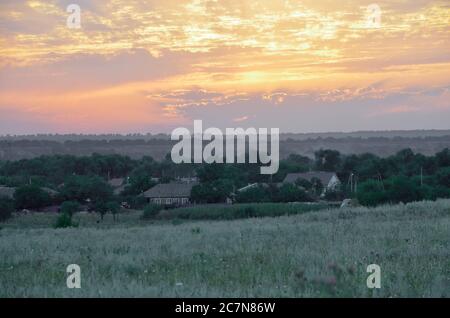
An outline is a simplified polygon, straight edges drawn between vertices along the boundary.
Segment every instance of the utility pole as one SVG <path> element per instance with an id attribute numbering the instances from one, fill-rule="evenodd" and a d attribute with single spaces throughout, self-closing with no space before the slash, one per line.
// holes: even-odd
<path id="1" fill-rule="evenodd" d="M 351 173 L 350 176 L 350 188 L 352 194 L 353 192 L 353 173 Z"/>

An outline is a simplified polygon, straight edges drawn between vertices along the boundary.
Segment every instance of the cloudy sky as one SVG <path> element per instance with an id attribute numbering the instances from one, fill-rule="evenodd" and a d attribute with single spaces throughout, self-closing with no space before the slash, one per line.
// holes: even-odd
<path id="1" fill-rule="evenodd" d="M 204 126 L 229 127 L 278 127 L 284 132 L 309 132 L 408 129 L 450 129 L 450 1 L 404 0 L 383 1 L 279 0 L 67 0 L 0 0 L 0 134 L 57 133 L 106 133 L 167 132 L 178 126 L 191 127 L 194 119 L 204 119 Z M 68 29 L 66 7 L 73 2 L 81 7 L 81 29 Z M 380 20 L 371 5 L 374 1 L 380 9 Z"/>

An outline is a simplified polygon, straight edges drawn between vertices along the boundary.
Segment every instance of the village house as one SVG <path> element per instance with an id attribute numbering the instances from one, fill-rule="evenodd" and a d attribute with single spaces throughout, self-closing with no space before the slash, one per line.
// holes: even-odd
<path id="1" fill-rule="evenodd" d="M 309 171 L 311 172 L 299 173 L 288 173 L 283 182 L 284 183 L 295 183 L 298 179 L 302 179 L 306 180 L 310 182 L 314 180 L 319 180 L 324 188 L 324 193 L 328 191 L 334 191 L 338 188 L 341 183 L 336 173 L 332 172 L 318 171 Z"/>
<path id="2" fill-rule="evenodd" d="M 190 204 L 190 195 L 193 187 L 199 183 L 193 182 L 189 183 L 171 182 L 173 183 L 162 184 L 158 184 L 150 189 L 143 193 L 143 195 L 147 200 L 147 202 L 156 204 L 161 205 L 180 206 Z"/>
<path id="3" fill-rule="evenodd" d="M 126 180 L 123 178 L 114 178 L 109 180 L 108 179 L 108 183 L 113 189 L 114 196 L 115 195 L 119 195 L 124 191 L 126 184 Z"/>

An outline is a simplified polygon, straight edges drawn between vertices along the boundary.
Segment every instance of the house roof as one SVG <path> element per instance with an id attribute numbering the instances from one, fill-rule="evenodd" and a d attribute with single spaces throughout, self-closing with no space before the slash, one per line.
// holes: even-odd
<path id="1" fill-rule="evenodd" d="M 45 191 L 45 192 L 51 196 L 54 196 L 58 195 L 58 192 L 50 188 L 45 187 L 41 187 L 41 190 Z"/>
<path id="2" fill-rule="evenodd" d="M 333 172 L 315 171 L 310 171 L 312 172 L 298 173 L 289 173 L 285 178 L 283 182 L 284 183 L 294 183 L 298 179 L 304 179 L 310 181 L 314 178 L 315 178 L 319 179 L 324 186 L 328 185 L 332 177 L 336 175 L 337 174 Z"/>
<path id="3" fill-rule="evenodd" d="M 167 184 L 158 184 L 153 187 L 145 192 L 144 192 L 143 196 L 147 198 L 170 198 L 189 197 L 191 192 L 192 187 L 199 183 L 169 183 Z"/>
<path id="4" fill-rule="evenodd" d="M 0 197 L 4 197 L 11 198 L 11 200 L 14 196 L 15 190 L 17 189 L 10 187 L 0 186 Z"/>
<path id="5" fill-rule="evenodd" d="M 114 179 L 110 179 L 108 182 L 113 188 L 117 188 L 123 185 L 124 179 L 125 178 L 112 178 Z"/>
<path id="6" fill-rule="evenodd" d="M 258 183 L 252 183 L 254 184 L 249 184 L 246 186 L 239 189 L 237 189 L 237 193 L 238 192 L 246 191 L 247 190 L 258 186 Z"/>
<path id="7" fill-rule="evenodd" d="M 248 184 L 247 186 L 241 188 L 236 190 L 238 192 L 244 192 L 250 189 L 257 187 L 262 187 L 266 188 L 270 187 L 270 184 L 268 183 L 257 182 L 257 183 Z M 282 184 L 276 183 L 271 183 L 274 185 L 278 187 Z"/>

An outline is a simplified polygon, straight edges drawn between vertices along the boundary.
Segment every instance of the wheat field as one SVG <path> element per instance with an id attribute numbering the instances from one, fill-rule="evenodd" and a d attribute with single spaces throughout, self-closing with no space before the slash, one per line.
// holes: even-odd
<path id="1" fill-rule="evenodd" d="M 78 228 L 54 229 L 50 226 L 55 216 L 33 214 L 15 217 L 0 227 L 0 297 L 450 297 L 450 200 L 439 200 L 435 202 L 421 202 L 404 205 L 326 210 L 309 212 L 300 215 L 224 221 L 141 221 L 137 212 L 119 216 L 119 220 L 114 222 L 108 217 L 101 223 L 96 215 L 75 215 L 80 224 Z M 77 263 L 81 269 L 81 289 L 69 289 L 66 285 L 66 266 Z M 381 289 L 369 289 L 366 284 L 368 264 L 378 264 L 381 268 Z"/>

